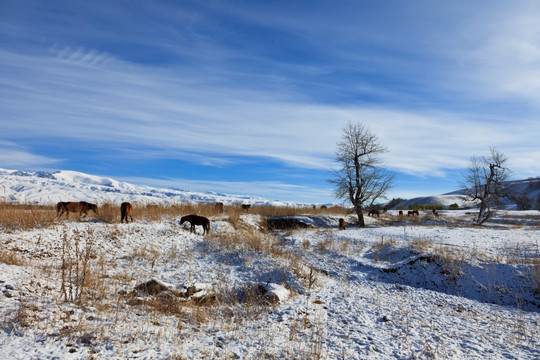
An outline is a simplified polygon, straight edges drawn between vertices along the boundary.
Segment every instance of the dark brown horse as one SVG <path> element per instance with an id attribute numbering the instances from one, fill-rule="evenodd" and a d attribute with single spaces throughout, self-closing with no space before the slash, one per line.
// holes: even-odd
<path id="1" fill-rule="evenodd" d="M 69 218 L 69 212 L 79 212 L 80 217 L 83 213 L 85 218 L 88 214 L 88 211 L 93 211 L 95 215 L 97 211 L 97 205 L 82 201 L 78 202 L 57 202 L 57 215 L 58 217 L 65 213 L 66 213 L 66 218 Z"/>
<path id="2" fill-rule="evenodd" d="M 132 213 L 132 209 L 133 209 L 132 205 L 128 202 L 123 202 L 121 205 L 120 209 L 121 211 L 121 224 L 125 220 L 127 224 L 129 222 L 128 217 L 130 218 L 133 223 Z"/>
<path id="3" fill-rule="evenodd" d="M 242 204 L 242 206 L 241 204 L 242 208 L 244 211 L 248 211 L 251 207 L 251 205 L 249 204 Z"/>
<path id="4" fill-rule="evenodd" d="M 195 232 L 195 225 L 199 225 L 203 227 L 203 235 L 210 232 L 210 221 L 209 219 L 205 217 L 193 214 L 191 215 L 183 216 L 180 221 L 180 225 L 182 225 L 185 221 L 189 222 L 191 226 L 190 230 L 191 232 Z"/>
<path id="5" fill-rule="evenodd" d="M 339 230 L 345 230 L 346 224 L 345 220 L 343 218 L 339 218 Z"/>
<path id="6" fill-rule="evenodd" d="M 418 210 L 409 210 L 407 216 L 419 216 L 419 214 Z"/>
<path id="7" fill-rule="evenodd" d="M 223 213 L 224 209 L 224 204 L 221 202 L 216 202 L 215 207 L 216 212 L 219 214 Z"/>
<path id="8" fill-rule="evenodd" d="M 379 216 L 380 218 L 380 214 L 379 210 L 373 209 L 368 212 L 368 216 L 370 216 L 374 217 L 376 214 L 378 218 Z"/>

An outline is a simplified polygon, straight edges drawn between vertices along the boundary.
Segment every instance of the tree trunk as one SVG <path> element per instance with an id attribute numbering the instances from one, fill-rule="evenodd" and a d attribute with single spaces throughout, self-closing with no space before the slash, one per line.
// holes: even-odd
<path id="1" fill-rule="evenodd" d="M 355 208 L 356 213 L 358 217 L 358 223 L 359 227 L 365 227 L 365 223 L 363 213 L 361 208 L 359 207 L 357 208 Z"/>
<path id="2" fill-rule="evenodd" d="M 476 223 L 479 225 L 483 224 L 490 216 L 490 208 L 487 209 L 488 211 L 486 215 L 486 209 L 490 200 L 491 192 L 491 184 L 495 176 L 495 167 L 500 167 L 495 164 L 489 164 L 490 170 L 490 174 L 486 181 L 486 183 L 484 186 L 484 191 L 482 195 L 479 213 Z"/>
<path id="3" fill-rule="evenodd" d="M 480 206 L 480 208 L 478 216 L 476 222 L 479 226 L 480 225 L 486 220 L 483 220 L 484 218 L 486 207 L 485 203 L 482 199 Z"/>

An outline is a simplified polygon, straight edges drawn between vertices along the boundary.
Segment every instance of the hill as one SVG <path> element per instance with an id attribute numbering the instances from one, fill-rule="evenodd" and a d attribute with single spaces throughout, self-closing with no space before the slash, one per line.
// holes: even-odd
<path id="1" fill-rule="evenodd" d="M 478 202 L 471 201 L 467 198 L 465 188 L 452 192 L 440 195 L 413 198 L 400 203 L 394 208 L 406 208 L 410 205 L 431 205 L 440 204 L 446 207 L 450 206 L 452 204 L 457 204 L 461 208 L 471 208 L 477 206 Z M 510 191 L 517 196 L 526 196 L 536 208 L 536 200 L 540 194 L 540 178 L 531 178 L 526 180 L 509 181 L 508 184 Z M 506 209 L 517 209 L 516 201 L 505 199 L 502 206 Z"/>

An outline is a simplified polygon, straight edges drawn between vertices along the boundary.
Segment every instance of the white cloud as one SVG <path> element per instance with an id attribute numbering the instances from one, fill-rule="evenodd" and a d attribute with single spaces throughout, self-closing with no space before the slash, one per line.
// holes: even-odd
<path id="1" fill-rule="evenodd" d="M 23 169 L 28 168 L 41 168 L 45 166 L 54 164 L 59 162 L 60 160 L 32 153 L 26 149 L 17 145 L 12 142 L 0 140 L 0 167 L 3 168 Z"/>

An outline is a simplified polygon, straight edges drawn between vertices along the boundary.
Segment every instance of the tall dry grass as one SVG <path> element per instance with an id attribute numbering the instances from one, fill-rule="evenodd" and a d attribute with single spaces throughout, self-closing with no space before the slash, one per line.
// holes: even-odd
<path id="1" fill-rule="evenodd" d="M 6 232 L 18 230 L 29 230 L 37 228 L 45 228 L 54 224 L 56 216 L 56 210 L 53 206 L 33 205 L 23 205 L 0 202 L 0 227 Z"/>
<path id="2" fill-rule="evenodd" d="M 185 215 L 194 214 L 207 217 L 226 217 L 235 226 L 241 214 L 255 214 L 265 217 L 309 215 L 336 214 L 342 215 L 348 213 L 348 209 L 340 206 L 335 206 L 324 209 L 309 207 L 284 207 L 267 205 L 253 206 L 247 210 L 243 209 L 241 205 L 235 204 L 225 205 L 223 213 L 217 211 L 214 203 L 182 203 L 170 205 L 166 204 L 144 204 L 133 203 L 133 221 L 159 221 L 165 219 L 174 219 Z M 46 228 L 66 219 L 65 215 L 56 217 L 56 207 L 52 205 L 20 204 L 14 204 L 3 202 L 0 205 L 0 227 L 5 231 L 26 230 Z M 87 217 L 82 217 L 76 213 L 70 213 L 69 220 L 96 219 L 101 222 L 108 223 L 119 223 L 121 216 L 119 204 L 111 203 L 98 204 L 98 209 L 96 213 L 90 212 Z"/>

